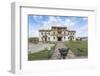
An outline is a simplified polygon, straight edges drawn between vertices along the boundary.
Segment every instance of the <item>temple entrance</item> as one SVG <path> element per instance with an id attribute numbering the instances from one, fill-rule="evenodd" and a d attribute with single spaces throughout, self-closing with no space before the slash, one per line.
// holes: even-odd
<path id="1" fill-rule="evenodd" d="M 58 37 L 58 41 L 62 41 L 62 37 Z"/>
<path id="2" fill-rule="evenodd" d="M 47 42 L 47 38 L 45 38 L 45 42 Z"/>
<path id="3" fill-rule="evenodd" d="M 43 36 L 43 41 L 46 42 L 47 42 L 47 36 Z"/>

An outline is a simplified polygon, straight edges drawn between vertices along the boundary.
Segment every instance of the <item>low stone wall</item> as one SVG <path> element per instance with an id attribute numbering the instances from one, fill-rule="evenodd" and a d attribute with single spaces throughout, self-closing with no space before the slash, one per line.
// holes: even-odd
<path id="1" fill-rule="evenodd" d="M 51 47 L 55 46 L 55 44 L 44 43 L 34 44 L 29 43 L 28 51 L 29 53 L 33 53 L 41 51 L 45 49 L 47 49 Z"/>

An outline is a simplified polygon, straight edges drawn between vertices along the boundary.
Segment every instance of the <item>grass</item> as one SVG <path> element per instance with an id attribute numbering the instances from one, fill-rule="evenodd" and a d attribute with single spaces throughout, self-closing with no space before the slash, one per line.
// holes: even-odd
<path id="1" fill-rule="evenodd" d="M 42 60 L 46 59 L 44 60 L 48 59 L 48 51 L 46 50 L 44 50 L 39 52 L 28 54 L 28 60 L 31 60 L 29 61 L 34 60 Z"/>
<path id="2" fill-rule="evenodd" d="M 43 50 L 39 52 L 33 53 L 28 54 L 28 59 L 29 61 L 36 60 L 46 60 L 50 59 L 53 53 L 53 51 L 55 48 L 55 46 L 51 47 L 51 50 L 49 51 L 46 49 Z"/>
<path id="3" fill-rule="evenodd" d="M 69 42 L 65 42 L 65 45 L 70 48 L 73 53 L 77 56 L 87 56 L 88 54 L 88 42 L 86 41 L 67 41 Z"/>

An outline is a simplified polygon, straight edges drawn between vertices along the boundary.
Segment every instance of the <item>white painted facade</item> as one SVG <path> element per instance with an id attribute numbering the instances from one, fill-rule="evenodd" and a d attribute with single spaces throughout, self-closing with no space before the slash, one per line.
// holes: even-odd
<path id="1" fill-rule="evenodd" d="M 43 29 L 39 30 L 39 41 L 45 41 L 43 42 L 49 41 L 53 42 L 60 41 L 64 42 L 65 41 L 71 40 L 75 40 L 76 37 L 75 36 L 76 31 L 71 31 L 66 28 L 68 27 L 63 27 L 53 26 L 52 25 L 51 30 L 45 30 Z"/>

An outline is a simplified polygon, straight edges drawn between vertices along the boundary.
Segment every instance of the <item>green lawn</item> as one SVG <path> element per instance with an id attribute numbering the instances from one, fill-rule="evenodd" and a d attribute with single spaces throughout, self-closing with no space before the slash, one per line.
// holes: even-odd
<path id="1" fill-rule="evenodd" d="M 86 41 L 67 41 L 69 42 L 65 42 L 65 45 L 70 48 L 73 53 L 77 56 L 87 56 L 88 54 L 88 42 Z"/>
<path id="2" fill-rule="evenodd" d="M 53 51 L 55 48 L 55 46 L 51 47 L 51 50 L 49 51 L 46 49 L 43 50 L 39 52 L 28 54 L 28 59 L 29 61 L 34 60 L 45 60 L 50 59 L 53 53 Z"/>
<path id="3" fill-rule="evenodd" d="M 44 50 L 36 53 L 28 54 L 28 60 L 41 60 L 48 59 L 48 51 L 46 50 Z"/>

